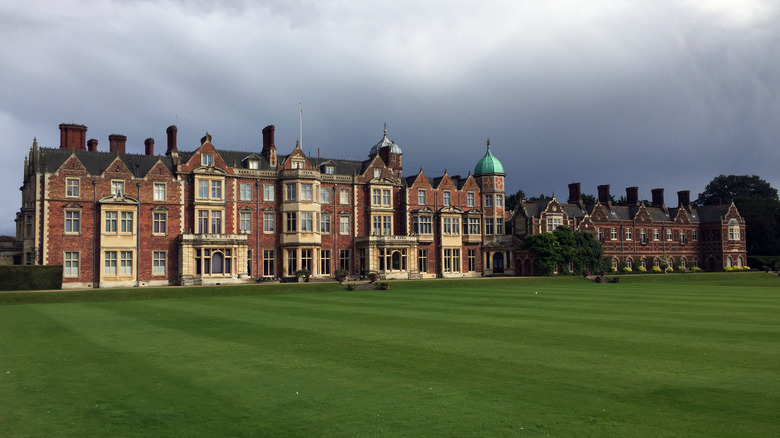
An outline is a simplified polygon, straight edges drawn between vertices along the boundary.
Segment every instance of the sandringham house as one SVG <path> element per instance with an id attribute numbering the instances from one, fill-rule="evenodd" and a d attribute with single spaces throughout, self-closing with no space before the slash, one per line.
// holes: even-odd
<path id="1" fill-rule="evenodd" d="M 553 200 L 520 203 L 514 212 L 505 210 L 505 169 L 491 151 L 490 142 L 472 174 L 427 176 L 421 167 L 415 175 L 403 177 L 402 149 L 385 135 L 369 152 L 367 160 L 357 161 L 306 156 L 297 144 L 288 155 L 277 154 L 274 125 L 263 128 L 260 150 L 235 151 L 216 148 L 208 132 L 192 152 L 177 149 L 177 126 L 168 127 L 165 154 L 155 155 L 153 138 L 144 142 L 145 154 L 126 154 L 126 136 L 110 134 L 108 152 L 97 151 L 98 140 L 86 138 L 86 125 L 60 124 L 60 148 L 41 148 L 35 140 L 25 161 L 21 208 L 16 217 L 17 233 L 12 260 L 18 264 L 63 265 L 63 287 L 103 287 L 162 285 L 225 284 L 294 277 L 303 271 L 315 278 L 332 278 L 341 268 L 356 276 L 374 272 L 384 279 L 485 276 L 492 275 L 535 275 L 532 256 L 521 249 L 523 235 L 551 231 L 560 224 L 595 233 L 615 265 L 650 266 L 667 257 L 677 263 L 713 270 L 746 263 L 744 221 L 733 205 L 692 208 L 686 192 L 680 192 L 677 208 L 665 207 L 662 188 L 654 190 L 652 206 L 638 202 L 636 188 L 627 189 L 628 207 L 611 206 L 608 186 L 599 186 L 599 203 L 586 207 L 579 199 L 579 184 L 571 184 L 568 204 Z"/>

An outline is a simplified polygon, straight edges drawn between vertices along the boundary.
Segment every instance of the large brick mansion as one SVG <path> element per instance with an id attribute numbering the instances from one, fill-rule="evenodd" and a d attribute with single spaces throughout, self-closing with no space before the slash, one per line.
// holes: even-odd
<path id="1" fill-rule="evenodd" d="M 35 140 L 25 161 L 22 206 L 17 215 L 17 264 L 63 265 L 63 287 L 98 287 L 185 284 L 221 284 L 290 277 L 305 269 L 314 277 L 333 277 L 340 268 L 354 275 L 375 272 L 387 279 L 508 275 L 535 275 L 532 256 L 520 248 L 525 234 L 551 231 L 561 224 L 596 233 L 613 265 L 652 266 L 667 258 L 673 263 L 713 270 L 746 262 L 744 222 L 734 205 L 693 208 L 687 192 L 680 192 L 676 209 L 665 206 L 662 189 L 654 189 L 652 205 L 639 203 L 636 187 L 627 189 L 628 206 L 618 207 L 610 204 L 609 186 L 599 186 L 599 202 L 589 207 L 580 202 L 580 184 L 571 184 L 567 204 L 554 199 L 520 203 L 514 211 L 505 211 L 504 168 L 488 147 L 471 174 L 429 177 L 422 171 L 403 177 L 402 149 L 385 135 L 370 149 L 367 161 L 307 157 L 297 145 L 288 155 L 278 154 L 274 139 L 274 125 L 262 129 L 262 149 L 242 152 L 217 149 L 207 133 L 194 151 L 178 151 L 176 126 L 168 127 L 165 155 L 154 155 L 154 139 L 145 140 L 145 154 L 126 154 L 126 136 L 109 135 L 109 152 L 97 151 L 97 139 L 86 140 L 86 125 L 62 124 L 60 148 L 41 148 Z"/>

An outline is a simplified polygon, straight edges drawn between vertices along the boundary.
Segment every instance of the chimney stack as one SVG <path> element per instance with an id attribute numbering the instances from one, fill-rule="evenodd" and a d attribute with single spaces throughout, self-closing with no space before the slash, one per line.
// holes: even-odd
<path id="1" fill-rule="evenodd" d="M 98 140 L 93 138 L 93 139 L 88 140 L 87 145 L 89 151 L 92 152 L 97 152 Z"/>
<path id="2" fill-rule="evenodd" d="M 263 143 L 262 152 L 265 152 L 270 149 L 275 149 L 275 125 L 270 125 L 265 127 L 262 131 L 263 139 Z"/>
<path id="3" fill-rule="evenodd" d="M 569 191 L 569 198 L 567 202 L 570 204 L 574 204 L 578 205 L 582 208 L 584 206 L 581 199 L 581 183 L 572 183 L 568 185 Z"/>
<path id="4" fill-rule="evenodd" d="M 690 208 L 690 191 L 688 190 L 682 190 L 684 191 L 679 191 L 677 192 L 678 196 L 679 205 L 687 210 L 691 209 Z"/>
<path id="5" fill-rule="evenodd" d="M 652 197 L 652 205 L 655 207 L 664 207 L 664 189 L 662 188 L 651 189 Z"/>
<path id="6" fill-rule="evenodd" d="M 629 187 L 627 188 L 626 189 L 626 193 L 627 205 L 629 206 L 638 205 L 639 201 L 638 196 L 638 187 Z"/>
<path id="7" fill-rule="evenodd" d="M 605 204 L 611 206 L 610 185 L 599 185 L 597 189 L 598 189 L 598 199 L 601 204 Z"/>
<path id="8" fill-rule="evenodd" d="M 110 134 L 109 137 L 109 149 L 111 153 L 121 154 L 125 154 L 126 143 L 127 137 L 123 135 L 115 134 Z"/>
<path id="9" fill-rule="evenodd" d="M 86 134 L 87 128 L 85 125 L 73 124 L 63 124 L 65 123 L 59 125 L 61 133 L 61 142 L 60 147 L 61 149 L 82 150 L 86 150 Z"/>
<path id="10" fill-rule="evenodd" d="M 170 155 L 173 153 L 178 153 L 177 146 L 177 127 L 174 125 L 168 127 L 166 131 L 167 135 L 167 150 L 166 155 Z"/>
<path id="11" fill-rule="evenodd" d="M 154 155 L 154 139 L 152 138 L 147 138 L 144 143 L 145 147 L 145 155 L 149 156 Z"/>

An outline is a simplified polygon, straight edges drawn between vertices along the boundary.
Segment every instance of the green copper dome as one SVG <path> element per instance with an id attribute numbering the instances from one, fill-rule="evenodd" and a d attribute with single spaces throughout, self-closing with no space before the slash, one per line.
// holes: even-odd
<path id="1" fill-rule="evenodd" d="M 487 144 L 487 149 L 485 154 L 478 162 L 475 167 L 474 175 L 497 173 L 503 174 L 504 170 L 502 165 L 499 160 L 492 155 L 490 148 L 490 143 L 488 139 Z"/>

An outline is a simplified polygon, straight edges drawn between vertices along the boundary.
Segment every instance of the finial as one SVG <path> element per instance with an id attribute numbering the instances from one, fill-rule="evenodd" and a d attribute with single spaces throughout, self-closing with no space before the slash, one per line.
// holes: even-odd
<path id="1" fill-rule="evenodd" d="M 488 137 L 487 142 L 487 149 L 490 149 L 490 141 Z"/>
<path id="2" fill-rule="evenodd" d="M 386 137 L 387 131 L 387 124 L 385 121 L 384 126 L 384 134 Z"/>
<path id="3" fill-rule="evenodd" d="M 295 148 L 298 149 L 300 149 L 300 141 L 298 140 L 296 140 L 296 144 Z"/>

